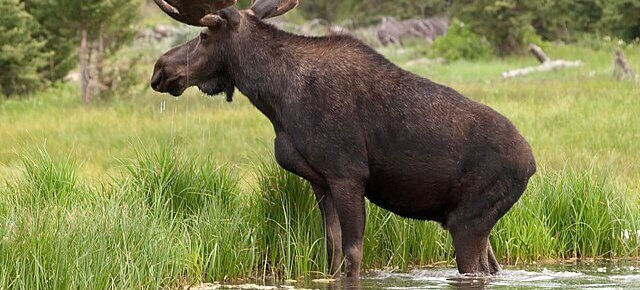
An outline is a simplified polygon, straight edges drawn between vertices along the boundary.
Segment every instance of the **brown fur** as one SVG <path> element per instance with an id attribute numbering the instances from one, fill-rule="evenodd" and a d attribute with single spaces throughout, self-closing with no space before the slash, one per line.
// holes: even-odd
<path id="1" fill-rule="evenodd" d="M 204 30 L 207 41 L 194 40 L 165 54 L 156 65 L 152 85 L 158 91 L 180 95 L 186 87 L 196 85 L 209 94 L 226 92 L 230 98 L 235 86 L 272 122 L 276 133 L 275 146 L 276 159 L 282 167 L 308 180 L 314 187 L 325 221 L 331 273 L 338 274 L 340 253 L 346 253 L 347 276 L 358 277 L 361 260 L 365 218 L 364 198 L 403 217 L 438 221 L 453 234 L 459 271 L 463 273 L 494 273 L 500 270 L 488 240 L 491 229 L 519 198 L 536 169 L 533 155 L 529 146 L 510 121 L 488 107 L 466 98 L 452 89 L 400 69 L 370 47 L 348 36 L 306 37 L 289 34 L 264 23 L 249 12 L 232 10 L 225 13 L 229 23 L 223 26 Z M 186 67 L 187 48 L 192 62 Z"/>

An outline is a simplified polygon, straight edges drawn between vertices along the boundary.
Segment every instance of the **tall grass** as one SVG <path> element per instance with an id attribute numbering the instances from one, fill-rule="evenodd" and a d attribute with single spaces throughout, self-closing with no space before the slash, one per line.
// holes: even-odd
<path id="1" fill-rule="evenodd" d="M 590 171 L 577 172 L 566 169 L 558 172 L 543 172 L 533 179 L 528 191 L 514 208 L 498 224 L 492 236 L 492 242 L 498 256 L 511 263 L 549 258 L 573 258 L 596 257 L 604 258 L 637 256 L 640 244 L 640 209 L 637 198 L 617 189 Z"/>
<path id="2" fill-rule="evenodd" d="M 256 169 L 256 186 L 248 191 L 239 186 L 237 172 L 226 166 L 217 166 L 207 158 L 192 156 L 169 150 L 138 154 L 136 159 L 125 162 L 125 173 L 104 184 L 89 185 L 77 180 L 75 162 L 69 158 L 55 159 L 44 151 L 24 156 L 22 177 L 0 190 L 0 288 L 34 289 L 103 288 L 149 288 L 175 287 L 206 281 L 268 277 L 291 278 L 322 274 L 326 265 L 322 221 L 311 187 L 299 178 L 278 168 L 273 162 L 262 162 Z M 503 262 L 514 264 L 542 259 L 639 256 L 640 209 L 637 200 L 591 172 L 566 169 L 561 171 L 542 171 L 532 182 L 524 196 L 496 227 L 491 238 L 496 253 Z M 434 223 L 403 219 L 368 203 L 364 263 L 364 268 L 407 268 L 441 262 L 453 262 L 453 250 L 449 234 Z"/>
<path id="3" fill-rule="evenodd" d="M 63 161 L 53 161 L 46 153 L 39 156 L 25 157 L 26 171 L 22 179 L 11 184 L 0 194 L 0 232 L 2 236 L 0 243 L 0 288 L 35 289 L 58 289 L 81 288 L 93 289 L 116 288 L 136 288 L 141 286 L 155 288 L 176 283 L 181 276 L 174 266 L 182 258 L 181 249 L 172 237 L 172 226 L 159 226 L 156 218 L 147 210 L 143 202 L 118 186 L 106 187 L 71 186 L 75 168 Z M 64 202 L 42 196 L 64 198 Z M 69 174 L 54 173 L 62 168 Z"/>
<path id="4" fill-rule="evenodd" d="M 258 226 L 261 232 L 260 247 L 264 252 L 264 262 L 263 274 L 271 273 L 285 277 L 295 277 L 324 270 L 326 264 L 324 235 L 322 221 L 311 186 L 300 178 L 281 169 L 274 162 L 264 162 L 258 166 L 258 185 L 254 209 L 255 208 L 257 215 Z"/>

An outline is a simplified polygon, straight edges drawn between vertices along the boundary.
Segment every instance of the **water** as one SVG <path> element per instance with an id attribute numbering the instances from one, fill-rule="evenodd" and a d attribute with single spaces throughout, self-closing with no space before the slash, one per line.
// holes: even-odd
<path id="1" fill-rule="evenodd" d="M 376 271 L 363 274 L 360 281 L 351 281 L 344 279 L 333 281 L 324 280 L 290 281 L 277 286 L 263 284 L 225 285 L 212 284 L 199 289 L 395 289 L 399 290 L 410 289 L 443 289 L 538 289 L 542 288 L 553 289 L 640 289 L 640 261 L 626 262 L 566 263 L 542 265 L 535 265 L 524 267 L 507 267 L 501 274 L 490 277 L 471 277 L 459 275 L 455 268 L 435 268 L 415 270 L 402 273 L 398 272 Z"/>

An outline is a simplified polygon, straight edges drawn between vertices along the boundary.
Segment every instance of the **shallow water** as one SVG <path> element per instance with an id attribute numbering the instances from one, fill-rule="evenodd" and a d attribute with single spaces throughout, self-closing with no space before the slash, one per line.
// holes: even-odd
<path id="1" fill-rule="evenodd" d="M 344 279 L 334 281 L 322 280 L 314 280 L 284 283 L 280 285 L 249 284 L 241 285 L 208 285 L 212 287 L 203 289 L 339 289 L 437 289 L 445 288 L 450 289 L 504 289 L 508 288 L 527 289 L 552 288 L 583 289 L 640 289 L 640 261 L 619 263 L 604 262 L 588 263 L 570 263 L 539 265 L 535 265 L 524 267 L 507 267 L 501 274 L 489 277 L 471 277 L 459 275 L 455 268 L 434 268 L 415 270 L 403 273 L 399 272 L 376 271 L 363 274 L 361 281 L 351 281 Z"/>

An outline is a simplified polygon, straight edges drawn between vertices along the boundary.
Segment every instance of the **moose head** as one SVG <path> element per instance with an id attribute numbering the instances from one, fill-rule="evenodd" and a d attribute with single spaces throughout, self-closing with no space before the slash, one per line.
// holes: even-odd
<path id="1" fill-rule="evenodd" d="M 230 58 L 238 52 L 234 52 L 233 39 L 242 38 L 244 33 L 251 33 L 250 30 L 240 29 L 247 17 L 254 17 L 260 20 L 282 15 L 297 6 L 298 0 L 253 0 L 251 9 L 245 10 L 237 10 L 234 6 L 238 0 L 154 0 L 157 5 L 166 13 L 177 21 L 193 26 L 204 27 L 199 36 L 182 45 L 172 49 L 159 58 L 155 66 L 151 82 L 151 87 L 158 92 L 167 93 L 177 97 L 183 94 L 186 89 L 192 86 L 196 86 L 204 93 L 209 95 L 226 94 L 227 101 L 231 101 L 235 90 L 235 84 L 231 76 L 231 69 Z"/>

